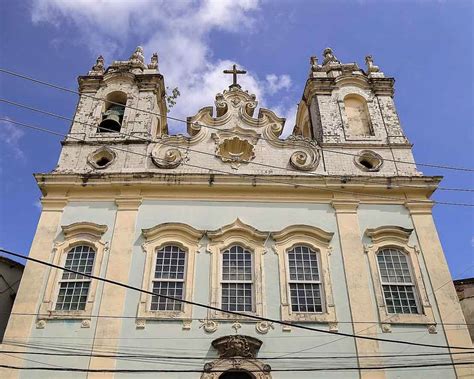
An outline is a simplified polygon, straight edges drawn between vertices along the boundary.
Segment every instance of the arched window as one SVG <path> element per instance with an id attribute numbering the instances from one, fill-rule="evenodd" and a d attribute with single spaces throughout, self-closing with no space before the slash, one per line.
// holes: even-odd
<path id="1" fill-rule="evenodd" d="M 68 311 L 85 310 L 87 302 L 91 281 L 92 280 L 79 274 L 63 271 L 62 275 L 59 282 L 59 286 L 58 295 L 55 308 L 56 311 Z M 95 255 L 95 251 L 92 247 L 85 245 L 78 245 L 68 251 L 64 265 L 65 268 L 80 272 L 86 274 L 92 274 L 94 265 Z"/>
<path id="2" fill-rule="evenodd" d="M 317 252 L 306 246 L 302 245 L 296 245 L 287 252 L 289 276 L 288 277 L 288 283 L 290 295 L 291 309 L 294 312 L 323 312 L 323 307 L 322 284 Z"/>
<path id="3" fill-rule="evenodd" d="M 373 132 L 367 105 L 366 101 L 361 97 L 357 95 L 349 95 L 344 98 L 344 105 L 347 119 L 349 135 L 352 136 L 364 136 L 373 135 Z"/>
<path id="4" fill-rule="evenodd" d="M 154 277 L 152 280 L 152 292 L 179 299 L 183 299 L 185 283 L 186 261 L 186 252 L 178 246 L 172 245 L 166 245 L 158 249 L 157 248 Z M 151 311 L 181 311 L 183 308 L 183 303 L 155 295 L 153 295 L 151 301 Z"/>
<path id="5" fill-rule="evenodd" d="M 387 309 L 387 313 L 394 314 L 416 314 L 420 313 L 416 295 L 415 284 L 413 279 L 412 270 L 406 255 L 400 250 L 393 248 L 383 248 L 377 252 L 377 260 L 380 274 L 383 293 L 385 304 Z"/>
<path id="6" fill-rule="evenodd" d="M 233 245 L 222 252 L 222 267 L 221 290 L 221 305 L 223 310 L 243 312 L 253 312 L 253 279 L 252 254 L 249 250 L 245 249 L 239 245 Z"/>
<path id="7" fill-rule="evenodd" d="M 125 110 L 125 106 L 127 101 L 127 95 L 124 93 L 119 91 L 115 91 L 108 94 L 104 103 L 104 110 L 102 114 L 102 119 L 97 130 L 98 133 L 103 133 L 120 132 L 122 125 Z"/>

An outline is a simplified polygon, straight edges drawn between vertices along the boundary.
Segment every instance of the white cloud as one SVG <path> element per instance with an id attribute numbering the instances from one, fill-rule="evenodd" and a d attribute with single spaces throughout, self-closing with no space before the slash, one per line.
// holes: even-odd
<path id="1" fill-rule="evenodd" d="M 253 32 L 257 26 L 255 22 L 259 9 L 259 0 L 215 0 L 166 2 L 157 0 L 101 0 L 34 0 L 32 10 L 32 20 L 37 23 L 45 22 L 60 26 L 66 23 L 73 23 L 79 31 L 79 42 L 86 44 L 94 54 L 103 54 L 108 62 L 112 60 L 127 58 L 131 52 L 127 52 L 126 56 L 118 56 L 130 39 L 144 46 L 146 55 L 150 56 L 155 51 L 159 53 L 159 67 L 168 87 L 178 87 L 181 94 L 170 113 L 174 117 L 183 119 L 194 114 L 202 107 L 212 105 L 216 94 L 225 90 L 232 80 L 221 72 L 237 62 L 216 58 L 210 44 L 210 33 L 215 30 L 223 30 L 234 33 Z M 284 103 L 269 104 L 267 95 L 291 88 L 291 78 L 285 74 L 278 76 L 274 74 L 267 75 L 266 80 L 260 80 L 252 71 L 238 79 L 243 88 L 256 95 L 261 106 L 276 108 L 282 111 L 281 116 L 286 115 L 289 110 Z M 172 132 L 184 132 L 185 124 L 170 123 Z"/>
<path id="2" fill-rule="evenodd" d="M 270 74 L 266 76 L 266 80 L 268 84 L 268 90 L 270 94 L 273 94 L 283 89 L 289 89 L 291 86 L 291 80 L 290 76 L 285 74 L 278 76 L 274 74 Z"/>
<path id="3" fill-rule="evenodd" d="M 26 158 L 25 154 L 20 147 L 19 143 L 21 139 L 25 133 L 21 129 L 10 122 L 1 120 L 0 123 L 0 139 L 1 143 L 7 146 L 7 151 L 11 152 L 15 158 L 25 160 Z"/>

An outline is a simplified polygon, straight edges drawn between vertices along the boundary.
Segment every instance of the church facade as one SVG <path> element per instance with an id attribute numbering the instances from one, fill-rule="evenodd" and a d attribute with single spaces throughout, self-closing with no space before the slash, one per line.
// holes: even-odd
<path id="1" fill-rule="evenodd" d="M 281 139 L 285 120 L 266 108 L 257 109 L 258 100 L 239 85 L 237 75 L 245 73 L 232 68 L 233 84 L 216 96 L 214 106 L 205 107 L 187 119 L 187 135 L 169 135 L 164 77 L 159 71 L 156 53 L 147 65 L 139 47 L 127 61 L 115 61 L 107 68 L 101 56 L 87 75 L 79 77 L 80 98 L 71 128 L 64 141 L 58 165 L 53 171 L 34 175 L 42 192 L 43 208 L 29 256 L 69 269 L 144 289 L 144 293 L 28 261 L 4 339 L 0 356 L 2 364 L 25 369 L 2 369 L 3 378 L 136 378 L 320 378 L 459 378 L 471 375 L 474 367 L 464 365 L 467 357 L 454 347 L 472 347 L 432 216 L 431 196 L 442 178 L 423 175 L 416 167 L 410 144 L 401 127 L 394 103 L 394 79 L 385 76 L 368 55 L 365 70 L 352 63 L 341 63 L 330 49 L 325 49 L 321 63 L 313 57 L 292 135 Z M 399 367 L 437 363 L 440 367 Z M 78 369 L 72 373 L 53 369 L 60 367 Z"/>

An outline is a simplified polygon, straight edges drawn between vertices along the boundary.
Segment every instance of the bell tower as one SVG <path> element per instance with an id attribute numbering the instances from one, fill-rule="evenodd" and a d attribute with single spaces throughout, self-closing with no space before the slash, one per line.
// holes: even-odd
<path id="1" fill-rule="evenodd" d="M 114 61 L 106 68 L 103 57 L 99 56 L 95 64 L 87 74 L 78 78 L 80 96 L 71 128 L 64 142 L 58 166 L 55 171 L 61 172 L 73 170 L 77 172 L 88 172 L 106 168 L 113 164 L 115 171 L 126 170 L 133 161 L 133 167 L 138 168 L 146 165 L 146 160 L 136 152 L 146 155 L 148 145 L 151 141 L 168 133 L 166 116 L 167 112 L 164 80 L 158 69 L 158 54 L 154 53 L 149 64 L 144 63 L 143 50 L 139 45 L 127 61 Z"/>
<path id="2" fill-rule="evenodd" d="M 417 171 L 411 149 L 412 147 L 402 130 L 393 99 L 395 79 L 385 76 L 379 67 L 375 65 L 371 56 L 366 56 L 366 70 L 360 69 L 356 63 L 341 63 L 330 48 L 326 48 L 323 53 L 323 62 L 319 63 L 317 57 L 311 57 L 311 67 L 302 98 L 298 108 L 296 126 L 293 133 L 316 141 L 323 149 L 325 168 L 328 174 L 351 176 L 365 175 L 378 176 L 418 176 L 422 174 Z"/>

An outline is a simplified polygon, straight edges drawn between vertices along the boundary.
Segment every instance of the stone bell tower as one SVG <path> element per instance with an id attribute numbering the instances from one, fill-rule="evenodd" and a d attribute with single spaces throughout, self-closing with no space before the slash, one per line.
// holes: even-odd
<path id="1" fill-rule="evenodd" d="M 103 57 L 99 56 L 95 64 L 87 74 L 78 78 L 80 96 L 73 122 L 69 134 L 65 140 L 56 172 L 81 172 L 85 173 L 106 168 L 113 163 L 117 172 L 132 166 L 136 169 L 146 164 L 145 155 L 150 141 L 167 133 L 166 105 L 164 80 L 158 69 L 158 53 L 153 54 L 149 65 L 144 64 L 143 50 L 139 45 L 127 61 L 114 61 L 106 70 Z"/>
<path id="2" fill-rule="evenodd" d="M 324 163 L 328 174 L 354 176 L 362 175 L 379 176 L 419 176 L 411 150 L 412 146 L 402 130 L 393 99 L 395 79 L 386 77 L 379 67 L 374 64 L 371 56 L 366 57 L 366 71 L 360 69 L 356 63 L 341 63 L 330 48 L 326 48 L 323 53 L 323 62 L 319 65 L 317 57 L 311 57 L 311 67 L 302 98 L 298 108 L 295 134 L 316 140 L 324 150 Z"/>

